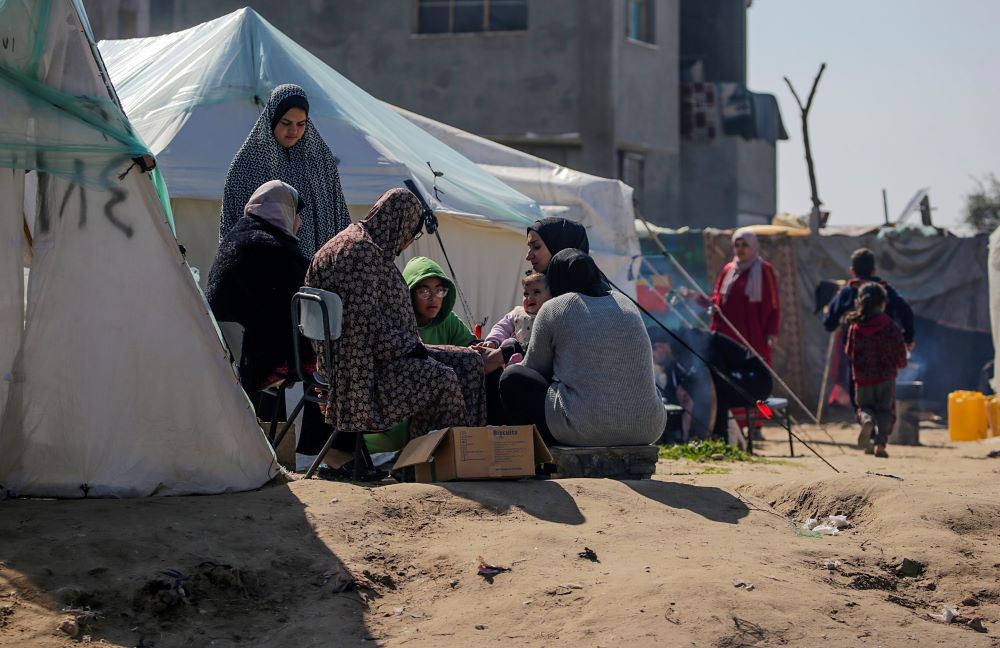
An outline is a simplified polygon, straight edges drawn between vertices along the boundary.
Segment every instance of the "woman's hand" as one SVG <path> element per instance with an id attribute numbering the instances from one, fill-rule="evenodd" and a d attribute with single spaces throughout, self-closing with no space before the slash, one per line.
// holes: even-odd
<path id="1" fill-rule="evenodd" d="M 472 346 L 479 348 L 494 349 L 498 348 L 497 343 L 492 341 L 483 341 Z"/>
<path id="2" fill-rule="evenodd" d="M 483 346 L 475 347 L 482 357 L 484 361 L 484 370 L 486 374 L 491 373 L 502 367 L 504 363 L 503 352 L 498 349 Z"/>

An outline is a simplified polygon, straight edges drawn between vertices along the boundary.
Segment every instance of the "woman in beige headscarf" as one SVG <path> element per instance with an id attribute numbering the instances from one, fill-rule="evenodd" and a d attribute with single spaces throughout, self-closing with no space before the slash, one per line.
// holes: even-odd
<path id="1" fill-rule="evenodd" d="M 475 349 L 447 346 L 424 346 L 420 339 L 407 284 L 393 261 L 420 233 L 423 212 L 418 198 L 403 188 L 387 191 L 374 205 L 365 220 L 347 227 L 322 247 L 314 257 L 306 277 L 306 285 L 338 293 L 344 302 L 342 336 L 332 344 L 333 367 L 321 368 L 331 382 L 326 418 L 340 432 L 372 432 L 385 430 L 409 418 L 411 439 L 434 429 L 455 425 L 482 425 L 485 420 L 484 366 L 482 356 Z"/>

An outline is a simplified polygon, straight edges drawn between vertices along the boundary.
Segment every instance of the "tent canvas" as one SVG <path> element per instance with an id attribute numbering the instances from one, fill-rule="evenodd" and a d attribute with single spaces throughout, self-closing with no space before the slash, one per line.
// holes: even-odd
<path id="1" fill-rule="evenodd" d="M 599 177 L 576 171 L 402 109 L 394 109 L 418 126 L 466 157 L 513 188 L 536 201 L 547 215 L 562 217 L 582 224 L 587 230 L 592 255 L 605 273 L 617 286 L 634 296 L 636 287 L 632 267 L 639 253 L 639 241 L 636 235 L 632 188 L 619 180 Z"/>
<path id="2" fill-rule="evenodd" d="M 18 495 L 64 497 L 161 495 L 227 492 L 257 488 L 277 474 L 276 462 L 228 361 L 217 329 L 172 235 L 156 185 L 133 161 L 148 151 L 130 125 L 109 85 L 80 0 L 13 1 L 0 3 L 0 39 L 17 45 L 0 49 L 0 235 L 8 252 L 0 256 L 0 469 L 0 490 Z M 31 265 L 25 309 L 22 263 L 30 246 Z"/>
<path id="3" fill-rule="evenodd" d="M 519 297 L 520 258 L 524 252 L 524 228 L 544 215 L 535 201 L 516 191 L 360 89 L 249 9 L 244 9 L 180 32 L 157 37 L 101 42 L 99 46 L 125 110 L 140 135 L 149 143 L 171 191 L 178 235 L 191 263 L 207 275 L 217 247 L 219 205 L 229 164 L 255 122 L 272 88 L 282 83 L 299 83 L 309 96 L 311 118 L 337 158 L 344 194 L 355 220 L 363 215 L 383 192 L 412 178 L 440 218 L 441 232 L 463 291 L 474 301 L 473 318 L 494 320 L 508 310 Z M 406 252 L 445 261 L 433 237 L 424 237 Z M 428 164 L 444 175 L 435 179 Z"/>

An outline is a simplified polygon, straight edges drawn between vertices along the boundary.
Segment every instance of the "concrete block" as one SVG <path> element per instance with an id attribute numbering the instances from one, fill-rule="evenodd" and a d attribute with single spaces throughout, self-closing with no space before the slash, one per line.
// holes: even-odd
<path id="1" fill-rule="evenodd" d="M 647 479 L 655 473 L 658 456 L 658 447 L 654 445 L 638 446 L 582 447 L 553 446 L 549 448 L 557 467 L 552 478 L 576 478 Z"/>

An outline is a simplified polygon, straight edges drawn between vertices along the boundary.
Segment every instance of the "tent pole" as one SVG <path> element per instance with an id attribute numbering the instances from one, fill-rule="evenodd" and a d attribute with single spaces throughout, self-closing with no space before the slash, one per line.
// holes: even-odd
<path id="1" fill-rule="evenodd" d="M 838 337 L 840 332 L 840 327 L 830 335 L 821 385 L 816 414 L 816 418 L 817 422 L 821 422 L 826 398 L 826 393 L 835 345 L 835 341 Z"/>

